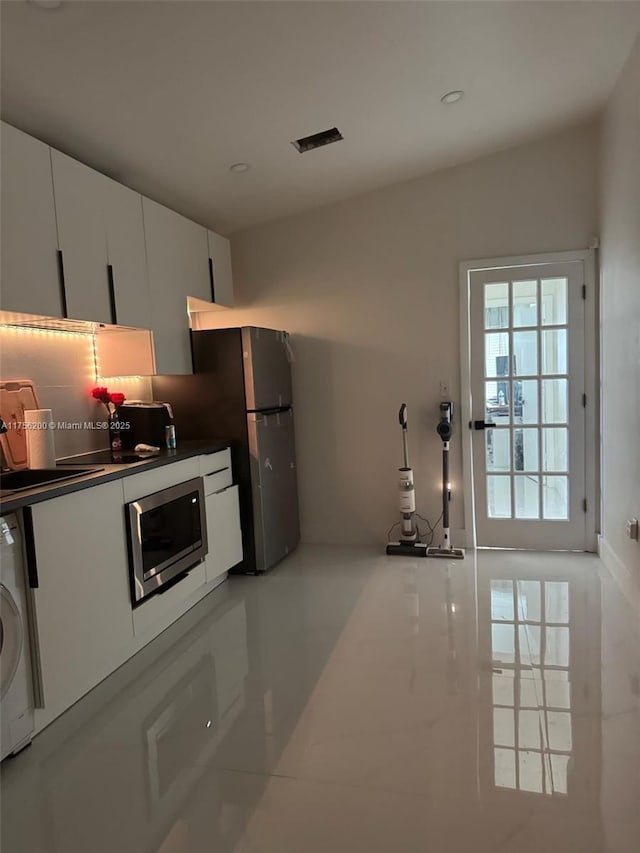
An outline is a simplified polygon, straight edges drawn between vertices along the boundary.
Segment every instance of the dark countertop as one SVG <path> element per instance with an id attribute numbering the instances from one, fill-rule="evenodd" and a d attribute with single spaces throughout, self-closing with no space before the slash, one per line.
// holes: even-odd
<path id="1" fill-rule="evenodd" d="M 93 471 L 75 478 L 19 491 L 0 490 L 0 514 L 5 514 L 33 504 L 82 490 L 111 481 L 193 457 L 223 450 L 231 446 L 231 442 L 223 440 L 181 441 L 176 450 L 162 450 L 151 457 L 133 463 L 99 465 L 87 463 L 86 467 L 94 467 Z M 79 456 L 58 460 L 58 467 L 65 467 L 82 463 L 84 457 Z"/>

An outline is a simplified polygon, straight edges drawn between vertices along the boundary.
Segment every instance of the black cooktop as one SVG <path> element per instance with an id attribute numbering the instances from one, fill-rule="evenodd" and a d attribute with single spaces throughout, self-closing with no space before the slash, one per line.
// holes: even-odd
<path id="1" fill-rule="evenodd" d="M 61 461 L 65 466 L 76 465 L 97 464 L 101 465 L 110 464 L 131 464 L 155 458 L 159 455 L 157 452 L 139 452 L 131 450 L 121 451 L 112 451 L 107 449 L 83 455 L 74 459 Z"/>

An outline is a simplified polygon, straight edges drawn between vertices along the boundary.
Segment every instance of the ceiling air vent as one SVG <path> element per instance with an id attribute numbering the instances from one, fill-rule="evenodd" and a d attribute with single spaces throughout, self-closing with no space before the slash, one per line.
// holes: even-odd
<path id="1" fill-rule="evenodd" d="M 297 149 L 299 153 L 303 153 L 341 140 L 344 138 L 337 128 L 334 127 L 319 133 L 318 133 L 292 141 L 293 146 Z"/>

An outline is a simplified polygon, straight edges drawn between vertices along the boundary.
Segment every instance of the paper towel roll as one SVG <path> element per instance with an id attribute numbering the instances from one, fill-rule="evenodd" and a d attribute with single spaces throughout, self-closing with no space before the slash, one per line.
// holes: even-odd
<path id="1" fill-rule="evenodd" d="M 49 427 L 53 420 L 51 409 L 34 409 L 24 411 L 26 429 L 28 468 L 54 468 L 56 463 L 54 440 L 54 431 Z"/>

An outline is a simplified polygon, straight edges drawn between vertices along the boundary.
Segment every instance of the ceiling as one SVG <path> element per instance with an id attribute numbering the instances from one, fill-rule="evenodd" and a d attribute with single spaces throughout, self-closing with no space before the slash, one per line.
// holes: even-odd
<path id="1" fill-rule="evenodd" d="M 49 12 L 22 0 L 3 0 L 1 8 L 2 118 L 182 213 L 224 233 L 309 209 L 538 137 L 593 115 L 604 103 L 640 29 L 640 2 L 191 2 L 187 0 L 104 2 L 75 0 Z M 301 155 L 289 143 L 295 138 L 338 126 L 345 140 Z M 443 105 L 439 98 L 451 89 L 464 89 L 465 97 L 456 105 Z M 233 175 L 228 166 L 241 161 L 251 164 L 249 172 Z"/>

